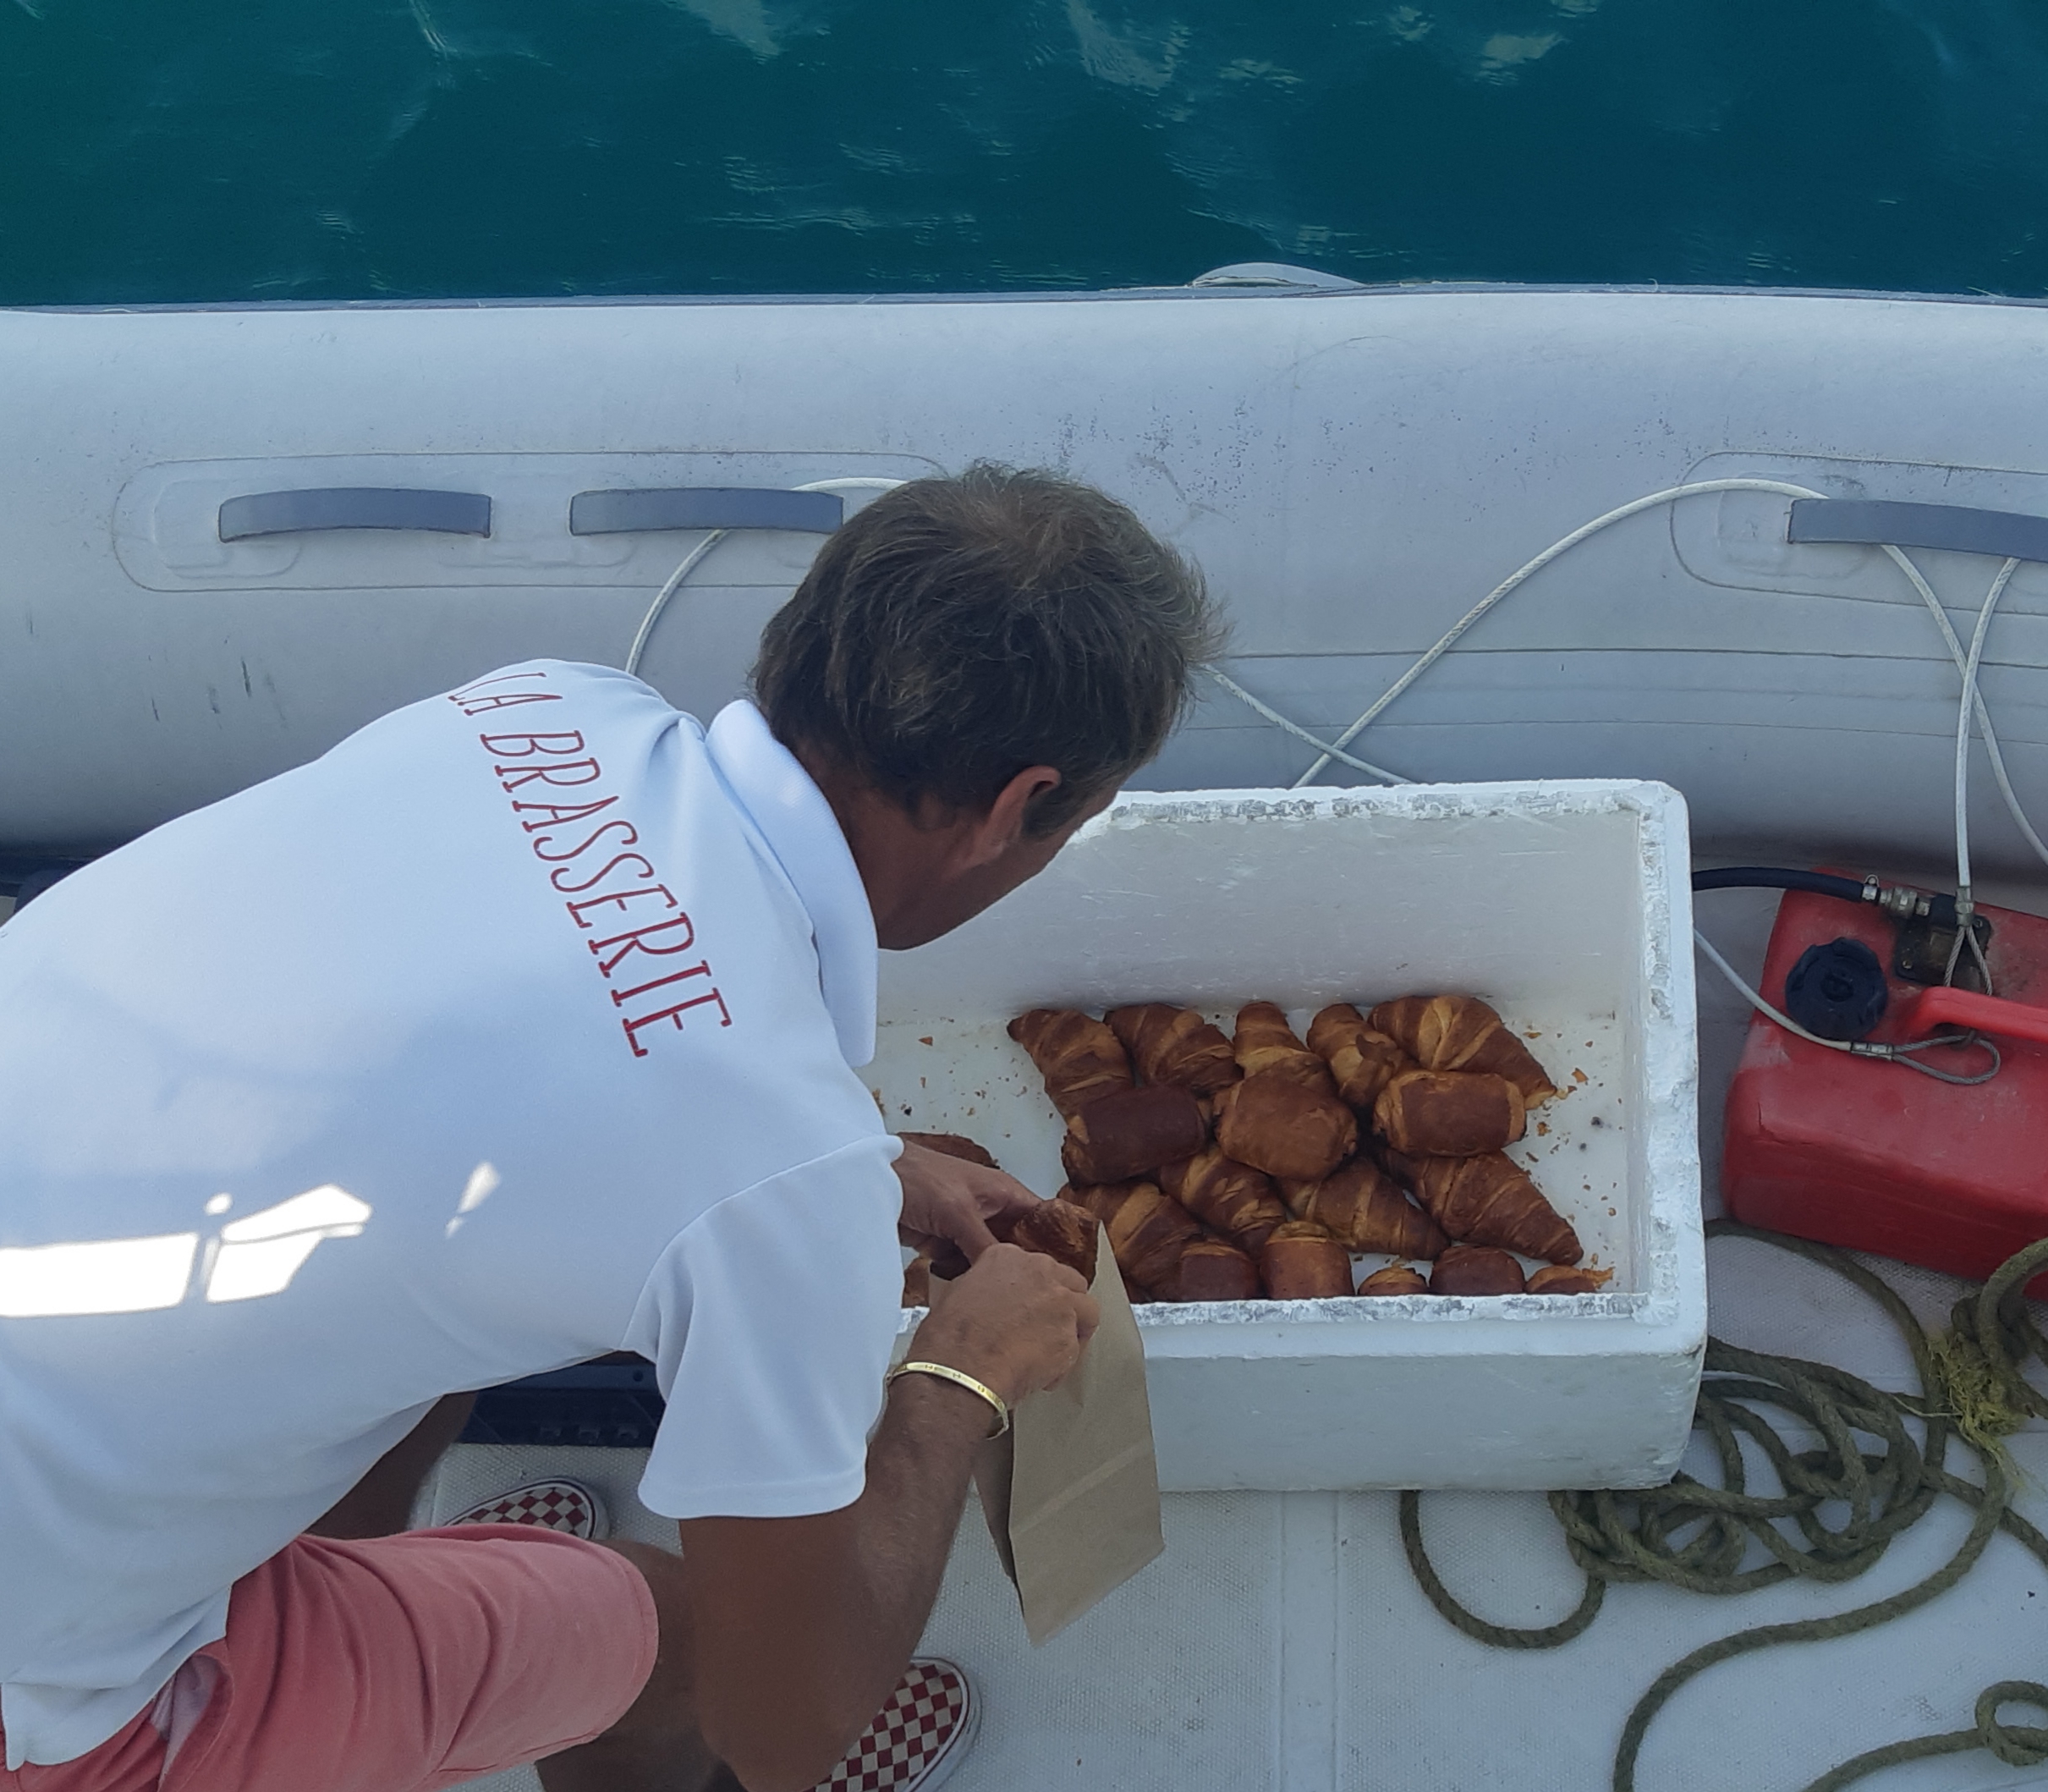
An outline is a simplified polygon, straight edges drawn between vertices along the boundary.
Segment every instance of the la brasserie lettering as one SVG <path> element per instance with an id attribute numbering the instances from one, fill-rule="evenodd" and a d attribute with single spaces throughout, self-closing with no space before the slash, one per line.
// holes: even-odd
<path id="1" fill-rule="evenodd" d="M 535 858 L 550 866 L 548 879 L 577 928 L 591 936 L 585 942 L 634 1057 L 650 1055 L 640 1035 L 664 1023 L 680 1031 L 692 1011 L 714 1009 L 722 1028 L 733 1024 L 706 956 L 678 969 L 672 962 L 696 946 L 696 930 L 647 857 L 629 849 L 640 843 L 636 827 L 614 811 L 618 797 L 591 793 L 604 774 L 579 730 L 483 734 L 478 736 Z M 563 701 L 557 691 L 520 687 L 547 681 L 544 671 L 499 674 L 450 694 L 448 700 L 471 719 L 519 706 Z M 590 871 L 585 854 L 605 861 Z"/>

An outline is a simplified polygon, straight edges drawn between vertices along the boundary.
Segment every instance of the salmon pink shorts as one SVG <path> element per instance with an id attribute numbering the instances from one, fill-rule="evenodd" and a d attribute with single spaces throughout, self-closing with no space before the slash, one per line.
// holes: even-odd
<path id="1" fill-rule="evenodd" d="M 189 1660 L 154 1705 L 100 1747 L 70 1762 L 0 1772 L 0 1792 L 426 1792 L 531 1762 L 596 1738 L 624 1715 L 652 1673 L 658 1641 L 655 1604 L 643 1576 L 624 1557 L 596 1545 L 535 1526 L 473 1525 L 353 1542 L 302 1536 L 233 1586 L 226 1636 Z"/>

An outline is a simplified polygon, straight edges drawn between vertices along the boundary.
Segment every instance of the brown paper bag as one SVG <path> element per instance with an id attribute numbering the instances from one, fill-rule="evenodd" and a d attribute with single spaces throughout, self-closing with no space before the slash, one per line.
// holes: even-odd
<path id="1" fill-rule="evenodd" d="M 1077 1367 L 1059 1386 L 1030 1396 L 1015 1408 L 1012 1431 L 985 1448 L 975 1475 L 983 1510 L 1002 1563 L 1016 1587 L 1028 1635 L 1033 1645 L 1042 1645 L 1163 1552 L 1160 1498 L 1140 1337 L 1106 1233 L 1101 1233 L 1092 1289 L 1101 1319 Z"/>

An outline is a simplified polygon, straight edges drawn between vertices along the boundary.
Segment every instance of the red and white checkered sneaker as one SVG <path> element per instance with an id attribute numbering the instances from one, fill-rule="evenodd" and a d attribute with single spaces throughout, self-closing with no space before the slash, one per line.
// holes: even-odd
<path id="1" fill-rule="evenodd" d="M 506 1493 L 480 1503 L 447 1521 L 449 1525 L 506 1524 L 534 1525 L 563 1532 L 585 1540 L 597 1540 L 607 1535 L 609 1528 L 602 1501 L 592 1489 L 573 1481 L 551 1478 L 525 1484 Z"/>
<path id="2" fill-rule="evenodd" d="M 969 1750 L 980 1717 L 979 1700 L 965 1672 L 953 1663 L 936 1657 L 914 1660 L 881 1712 L 835 1769 L 813 1792 L 935 1792 Z"/>

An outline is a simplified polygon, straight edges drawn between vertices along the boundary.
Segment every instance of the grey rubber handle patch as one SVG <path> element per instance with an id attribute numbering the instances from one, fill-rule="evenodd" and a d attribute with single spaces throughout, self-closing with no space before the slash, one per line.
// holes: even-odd
<path id="1" fill-rule="evenodd" d="M 218 516 L 218 537 L 224 542 L 264 536 L 333 530 L 393 530 L 486 536 L 491 532 L 491 501 L 488 495 L 456 491 L 350 486 L 272 492 L 240 496 L 222 502 Z"/>
<path id="2" fill-rule="evenodd" d="M 1791 506 L 1787 539 L 1794 543 L 1848 543 L 1957 551 L 2048 563 L 2048 518 L 2018 513 L 1912 502 L 1840 499 L 1798 499 Z"/>
<path id="3" fill-rule="evenodd" d="M 569 532 L 579 536 L 660 530 L 765 530 L 830 534 L 844 519 L 844 501 L 838 493 L 777 488 L 673 487 L 585 491 L 571 498 Z"/>

